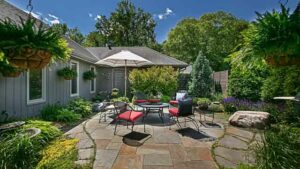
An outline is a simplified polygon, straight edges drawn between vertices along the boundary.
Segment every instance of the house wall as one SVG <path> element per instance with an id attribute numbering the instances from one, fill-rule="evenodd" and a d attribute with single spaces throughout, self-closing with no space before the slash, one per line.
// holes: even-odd
<path id="1" fill-rule="evenodd" d="M 68 63 L 57 63 L 49 65 L 51 66 L 46 68 L 46 101 L 41 103 L 33 104 L 27 104 L 27 73 L 22 73 L 19 77 L 15 78 L 4 78 L 0 73 L 0 113 L 5 110 L 9 115 L 9 117 L 25 119 L 23 118 L 38 116 L 40 111 L 45 105 L 50 104 L 59 103 L 63 104 L 67 104 L 70 99 L 73 99 L 70 95 L 70 81 L 62 79 L 61 77 L 57 76 L 57 71 L 62 68 L 68 65 Z M 97 93 L 97 85 L 96 87 L 96 92 L 91 94 L 90 90 L 90 81 L 84 81 L 82 77 L 82 73 L 90 69 L 91 64 L 77 60 L 79 63 L 79 96 L 87 99 L 91 99 Z M 96 85 L 100 83 L 97 79 Z M 4 117 L 0 115 L 0 118 L 4 118 Z M 98 69 L 96 66 L 96 70 Z"/>

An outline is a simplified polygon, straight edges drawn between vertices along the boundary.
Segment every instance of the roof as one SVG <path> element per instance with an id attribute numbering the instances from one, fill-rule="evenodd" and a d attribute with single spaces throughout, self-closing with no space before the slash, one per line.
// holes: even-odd
<path id="1" fill-rule="evenodd" d="M 179 73 L 183 74 L 191 74 L 192 70 L 192 65 L 190 65 L 188 66 Z"/>
<path id="2" fill-rule="evenodd" d="M 21 22 L 20 17 L 23 19 L 27 19 L 28 18 L 28 14 L 22 10 L 12 5 L 4 0 L 0 0 L 0 18 L 1 20 L 7 18 L 8 18 L 17 23 L 19 23 Z M 75 58 L 88 62 L 94 63 L 99 60 L 94 56 L 83 47 L 74 41 L 66 37 L 65 38 L 69 44 L 69 47 L 73 49 L 73 53 L 72 53 L 71 57 Z M 39 23 L 38 24 L 42 22 L 41 20 L 38 20 Z"/>
<path id="3" fill-rule="evenodd" d="M 101 60 L 114 54 L 121 52 L 122 50 L 126 50 L 138 55 L 152 62 L 151 64 L 145 64 L 145 66 L 156 65 L 167 66 L 184 67 L 188 66 L 188 64 L 184 62 L 180 61 L 176 59 L 163 54 L 147 47 L 112 47 L 111 50 L 107 47 L 90 47 L 86 49 L 89 51 L 100 60 Z"/>

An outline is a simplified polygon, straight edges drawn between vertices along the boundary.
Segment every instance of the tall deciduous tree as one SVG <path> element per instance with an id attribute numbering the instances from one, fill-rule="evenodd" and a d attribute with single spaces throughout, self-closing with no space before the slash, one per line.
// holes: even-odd
<path id="1" fill-rule="evenodd" d="M 104 16 L 99 17 L 97 22 L 95 26 L 100 35 L 105 38 L 105 42 L 111 41 L 114 46 L 147 46 L 152 45 L 155 41 L 155 34 L 154 29 L 156 25 L 155 21 L 153 19 L 151 14 L 143 11 L 142 9 L 134 7 L 136 6 L 128 0 L 123 0 L 119 2 L 117 7 L 115 11 L 110 14 L 112 15 L 108 18 Z"/>
<path id="2" fill-rule="evenodd" d="M 213 72 L 210 66 L 209 61 L 200 51 L 199 54 L 195 62 L 194 62 L 192 71 L 191 76 L 191 82 L 189 88 L 190 93 L 197 97 L 207 97 L 211 95 L 213 83 L 212 74 Z"/>
<path id="3" fill-rule="evenodd" d="M 219 12 L 206 14 L 200 17 L 200 19 L 184 19 L 183 21 L 179 22 L 177 26 L 168 34 L 168 38 L 164 44 L 164 49 L 166 53 L 179 59 L 187 62 L 191 63 L 195 61 L 197 56 L 197 52 L 200 51 L 205 55 L 210 62 L 211 67 L 216 71 L 221 70 L 227 69 L 228 65 L 224 62 L 224 58 L 226 58 L 240 42 L 242 38 L 240 33 L 248 27 L 248 23 L 245 21 L 237 18 L 231 14 L 220 11 Z"/>
<path id="4" fill-rule="evenodd" d="M 102 47 L 106 45 L 105 37 L 102 35 L 98 33 L 100 32 L 94 31 L 92 32 L 90 32 L 86 37 L 86 39 L 84 45 L 87 47 Z"/>
<path id="5" fill-rule="evenodd" d="M 77 27 L 73 28 L 70 28 L 66 25 L 68 24 L 62 23 L 64 24 L 56 24 L 52 25 L 52 27 L 51 28 L 60 34 L 68 37 L 78 43 L 82 45 L 84 43 L 85 39 L 85 37 L 80 31 Z"/>

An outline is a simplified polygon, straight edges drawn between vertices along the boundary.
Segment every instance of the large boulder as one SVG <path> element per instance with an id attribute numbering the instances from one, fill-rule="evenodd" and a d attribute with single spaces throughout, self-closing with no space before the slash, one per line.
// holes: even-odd
<path id="1" fill-rule="evenodd" d="M 252 128 L 263 129 L 269 124 L 269 120 L 270 114 L 266 112 L 252 111 L 236 111 L 229 119 L 229 123 L 234 126 L 249 128 Z"/>

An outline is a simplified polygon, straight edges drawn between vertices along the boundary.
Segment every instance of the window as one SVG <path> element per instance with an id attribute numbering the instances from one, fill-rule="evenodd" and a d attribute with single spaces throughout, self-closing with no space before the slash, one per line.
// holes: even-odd
<path id="1" fill-rule="evenodd" d="M 95 93 L 96 89 L 95 91 L 96 85 L 96 78 L 94 78 L 94 79 L 90 81 L 90 91 L 91 93 Z M 96 74 L 96 70 L 94 66 L 92 66 L 91 65 L 90 70 Z"/>
<path id="2" fill-rule="evenodd" d="M 78 96 L 79 94 L 79 62 L 75 61 L 71 61 L 70 67 L 72 67 L 70 68 L 77 72 L 77 77 L 74 79 L 70 81 L 70 87 L 71 97 L 74 96 Z"/>
<path id="3" fill-rule="evenodd" d="M 27 104 L 33 104 L 42 102 L 46 101 L 46 70 L 44 69 L 40 70 L 28 70 L 27 75 Z"/>

